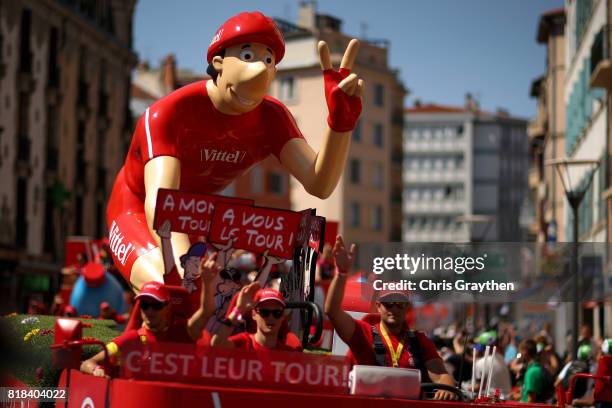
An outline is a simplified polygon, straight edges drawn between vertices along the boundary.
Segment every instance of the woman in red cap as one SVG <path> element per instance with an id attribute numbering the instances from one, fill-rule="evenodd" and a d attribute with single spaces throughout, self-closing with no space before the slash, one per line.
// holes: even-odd
<path id="1" fill-rule="evenodd" d="M 351 132 L 361 112 L 361 97 L 364 86 L 363 80 L 350 72 L 357 54 L 358 40 L 350 41 L 338 72 L 332 68 L 328 46 L 323 41 L 318 45 L 325 86 L 325 93 L 329 113 L 321 150 L 317 153 L 307 144 L 286 106 L 266 94 L 276 74 L 276 64 L 283 58 L 285 50 L 284 39 L 273 20 L 258 12 L 238 14 L 227 21 L 216 31 L 207 53 L 208 71 L 212 79 L 191 84 L 179 89 L 150 106 L 138 122 L 125 163 L 115 181 L 107 212 L 109 231 L 109 245 L 115 264 L 137 291 L 146 282 L 163 280 L 163 261 L 158 238 L 152 229 L 158 188 L 178 189 L 195 193 L 217 193 L 255 164 L 272 154 L 297 178 L 309 193 L 325 199 L 333 192 L 343 170 L 348 152 Z M 186 234 L 172 233 L 173 254 L 185 254 L 191 243 Z"/>
<path id="2" fill-rule="evenodd" d="M 281 292 L 271 288 L 260 289 L 259 282 L 255 282 L 242 288 L 238 296 L 235 308 L 230 313 L 227 319 L 222 322 L 216 334 L 212 337 L 211 346 L 231 347 L 261 351 L 266 350 L 302 351 L 301 345 L 288 343 L 286 336 L 281 335 L 281 329 L 285 316 L 285 302 Z M 230 334 L 236 324 L 244 320 L 243 316 L 251 315 L 256 324 L 256 333 L 245 332 L 232 336 Z"/>

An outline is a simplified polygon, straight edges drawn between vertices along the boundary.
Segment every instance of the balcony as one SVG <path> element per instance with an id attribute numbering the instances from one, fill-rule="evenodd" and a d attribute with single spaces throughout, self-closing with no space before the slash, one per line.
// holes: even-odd
<path id="1" fill-rule="evenodd" d="M 404 182 L 409 184 L 432 183 L 463 183 L 466 178 L 465 172 L 463 168 L 452 170 L 436 170 L 438 169 L 424 170 L 421 169 L 417 170 L 404 169 L 403 174 Z"/>
<path id="2" fill-rule="evenodd" d="M 447 152 L 464 151 L 464 144 L 462 140 L 451 140 L 421 140 L 417 141 L 413 140 L 406 140 L 404 143 L 404 151 L 409 153 Z"/>
<path id="3" fill-rule="evenodd" d="M 410 214 L 448 214 L 461 213 L 465 212 L 466 204 L 464 200 L 450 199 L 443 199 L 441 200 L 406 200 L 404 203 L 404 211 Z"/>
<path id="4" fill-rule="evenodd" d="M 460 229 L 458 230 L 451 229 L 447 230 L 420 230 L 412 229 L 404 232 L 404 242 L 469 242 L 469 235 Z"/>
<path id="5" fill-rule="evenodd" d="M 591 71 L 590 86 L 593 88 L 599 88 L 612 89 L 612 62 L 610 52 L 610 38 L 611 26 L 605 25 L 595 37 L 591 50 Z"/>

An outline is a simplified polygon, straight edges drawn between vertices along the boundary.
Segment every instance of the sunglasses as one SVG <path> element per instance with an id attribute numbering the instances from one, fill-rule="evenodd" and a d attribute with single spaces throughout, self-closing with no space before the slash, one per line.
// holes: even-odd
<path id="1" fill-rule="evenodd" d="M 162 309 L 166 306 L 166 303 L 158 302 L 141 302 L 140 305 L 140 309 L 142 310 L 146 310 L 150 308 L 156 311 L 158 311 Z"/>
<path id="2" fill-rule="evenodd" d="M 284 309 L 257 309 L 257 313 L 263 317 L 264 318 L 269 318 L 267 317 L 272 316 L 277 319 L 278 319 L 282 317 L 284 312 Z"/>
<path id="3" fill-rule="evenodd" d="M 400 302 L 384 302 L 382 303 L 386 309 L 396 308 L 404 310 L 406 306 L 406 303 Z"/>

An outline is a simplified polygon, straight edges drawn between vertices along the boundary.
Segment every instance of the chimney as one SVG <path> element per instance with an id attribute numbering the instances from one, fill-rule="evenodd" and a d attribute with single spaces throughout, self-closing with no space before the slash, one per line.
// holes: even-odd
<path id="1" fill-rule="evenodd" d="M 417 107 L 417 108 L 422 106 L 422 104 L 421 99 L 417 98 L 414 102 L 414 106 Z"/>
<path id="2" fill-rule="evenodd" d="M 498 107 L 496 110 L 497 117 L 506 118 L 510 117 L 509 112 L 508 110 L 504 108 Z"/>
<path id="3" fill-rule="evenodd" d="M 162 64 L 161 70 L 162 75 L 163 87 L 165 94 L 167 94 L 175 90 L 176 86 L 176 60 L 174 54 L 169 54 L 164 60 Z"/>
<path id="4" fill-rule="evenodd" d="M 465 102 L 464 106 L 466 110 L 468 110 L 472 112 L 477 112 L 479 109 L 478 103 L 473 97 L 471 93 L 466 93 L 465 98 Z"/>
<path id="5" fill-rule="evenodd" d="M 316 0 L 304 0 L 300 2 L 298 20 L 298 26 L 311 30 L 316 29 Z"/>

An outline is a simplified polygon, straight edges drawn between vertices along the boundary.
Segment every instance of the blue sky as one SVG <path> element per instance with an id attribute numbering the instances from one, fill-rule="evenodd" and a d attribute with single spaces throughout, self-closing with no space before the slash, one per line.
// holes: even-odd
<path id="1" fill-rule="evenodd" d="M 543 73 L 545 61 L 545 47 L 536 43 L 535 37 L 539 17 L 542 12 L 563 6 L 563 0 L 359 0 L 319 0 L 318 12 L 339 17 L 344 21 L 343 32 L 360 37 L 365 23 L 367 38 L 390 40 L 390 65 L 400 70 L 401 78 L 410 91 L 406 102 L 411 105 L 416 97 L 426 102 L 456 105 L 462 104 L 466 91 L 476 95 L 484 109 L 507 108 L 511 114 L 529 118 L 535 115 L 535 101 L 528 96 L 531 81 Z M 298 0 L 221 1 L 185 0 L 174 2 L 163 0 L 138 0 L 136 8 L 134 34 L 134 45 L 139 56 L 155 65 L 168 53 L 175 53 L 179 66 L 201 72 L 205 69 L 205 56 L 206 49 L 217 27 L 228 18 L 241 11 L 259 10 L 270 16 L 296 21 L 298 10 Z"/>

